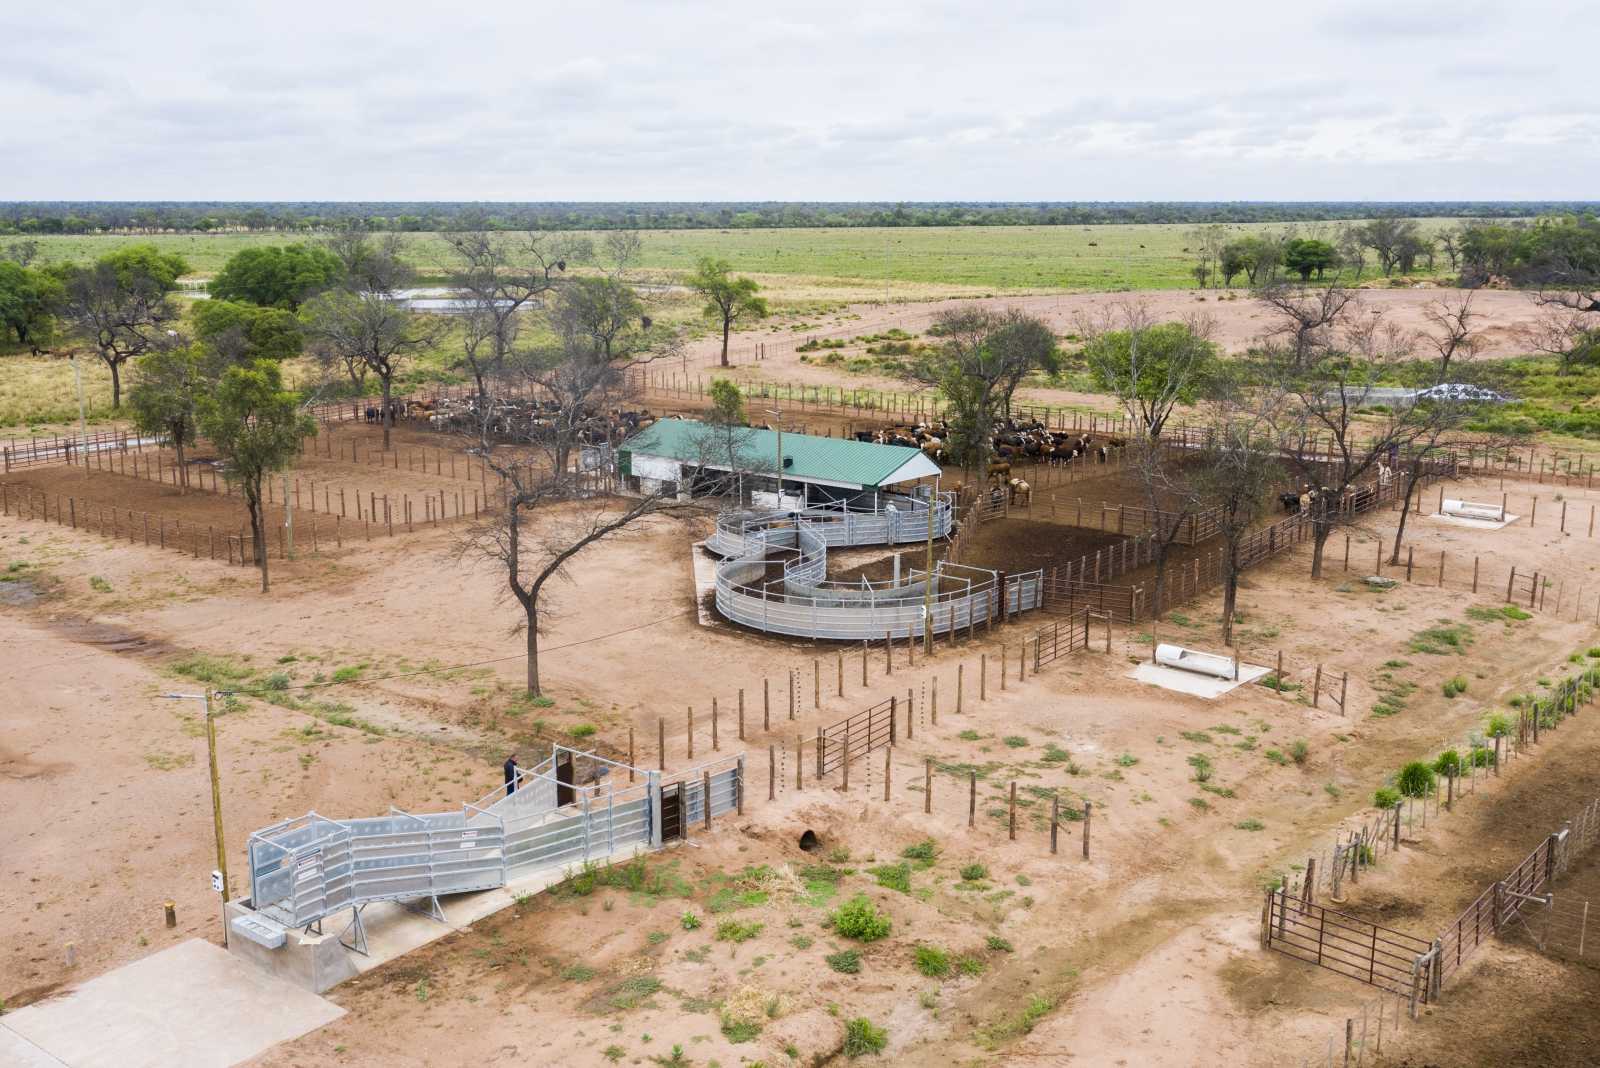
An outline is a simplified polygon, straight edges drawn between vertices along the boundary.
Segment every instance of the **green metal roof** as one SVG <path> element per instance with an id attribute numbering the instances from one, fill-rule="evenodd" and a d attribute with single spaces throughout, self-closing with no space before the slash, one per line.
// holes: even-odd
<path id="1" fill-rule="evenodd" d="M 791 462 L 783 469 L 783 478 L 868 488 L 939 475 L 939 467 L 918 449 L 785 432 L 781 435 L 783 458 Z M 621 451 L 661 457 L 713 467 L 726 467 L 713 459 L 719 450 L 712 443 L 707 425 L 698 421 L 663 419 L 621 443 Z M 769 474 L 777 469 L 778 433 L 767 429 L 739 428 L 737 450 L 755 461 L 752 466 Z"/>

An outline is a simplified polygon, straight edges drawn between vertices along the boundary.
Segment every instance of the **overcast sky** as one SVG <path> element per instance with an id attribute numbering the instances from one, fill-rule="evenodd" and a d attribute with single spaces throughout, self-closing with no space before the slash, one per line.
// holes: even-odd
<path id="1" fill-rule="evenodd" d="M 1594 83 L 1593 3 L 1534 0 L 1158 3 L 866 0 L 777 4 L 707 2 L 478 4 L 322 1 L 0 4 L 0 199 L 673 200 L 1600 199 L 1600 94 Z"/>

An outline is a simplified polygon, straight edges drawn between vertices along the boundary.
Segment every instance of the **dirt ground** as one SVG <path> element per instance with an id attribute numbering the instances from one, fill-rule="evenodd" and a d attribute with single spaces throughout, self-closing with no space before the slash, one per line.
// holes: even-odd
<path id="1" fill-rule="evenodd" d="M 235 892 L 241 892 L 247 831 L 313 809 L 331 815 L 451 808 L 494 787 L 503 755 L 581 729 L 652 766 L 658 719 L 668 726 L 668 765 L 684 764 L 686 710 L 696 709 L 699 747 L 713 696 L 722 708 L 722 750 L 734 749 L 733 708 L 744 691 L 752 789 L 746 815 L 655 859 L 635 881 L 533 899 L 333 992 L 352 1013 L 330 1027 L 265 1055 L 260 1064 L 455 1064 L 471 1059 L 646 1064 L 682 1045 L 685 1064 L 804 1063 L 836 1053 L 856 1016 L 886 1028 L 888 1064 L 1269 1064 L 1320 1040 L 1370 989 L 1290 960 L 1266 959 L 1254 942 L 1261 887 L 1360 816 L 1389 772 L 1452 741 L 1593 643 L 1600 552 L 1575 521 L 1562 533 L 1548 498 L 1535 525 L 1490 532 L 1416 519 L 1414 580 L 1378 593 L 1359 582 L 1395 516 L 1380 512 L 1354 533 L 1350 572 L 1332 549 L 1325 578 L 1309 579 L 1306 547 L 1249 573 L 1235 630 L 1246 660 L 1268 664 L 1280 649 L 1297 682 L 1317 664 L 1349 673 L 1347 711 L 1251 685 L 1213 702 L 1146 687 L 1126 677 L 1150 635 L 1128 630 L 1022 680 L 1015 659 L 1034 617 L 909 664 L 898 649 L 891 678 L 877 649 L 862 687 L 860 654 L 696 624 L 688 545 L 706 530 L 666 519 L 578 558 L 542 642 L 547 700 L 519 696 L 521 639 L 493 574 L 458 562 L 450 526 L 346 546 L 281 568 L 272 596 L 262 598 L 249 571 L 16 517 L 0 520 L 0 678 L 10 694 L 0 764 L 0 806 L 8 848 L 0 888 L 0 996 L 14 1006 L 186 936 L 217 930 L 206 874 L 215 864 L 198 705 L 159 696 L 209 685 L 250 689 L 219 720 L 226 832 Z M 841 783 L 793 789 L 795 739 L 893 693 L 912 705 L 916 731 L 893 750 L 888 803 L 879 753 Z M 1443 837 L 1402 853 L 1419 929 L 1472 895 L 1496 857 L 1457 867 Z M 1465 609 L 1497 606 L 1510 562 L 1553 575 L 1543 612 L 1487 623 Z M 864 892 L 894 921 L 889 938 L 857 947 L 823 925 L 840 901 Z M 1439 823 L 1443 834 L 1534 786 L 1544 751 Z M 1214 595 L 1171 613 L 1161 629 L 1194 648 L 1221 649 Z M 993 523 L 983 536 L 1049 551 L 1049 523 L 1019 518 Z M 1543 806 L 1522 821 L 1514 804 L 1501 813 L 1508 854 L 1546 832 Z M 904 876 L 873 873 L 925 838 L 936 842 L 932 863 L 912 858 Z M 1579 716 L 1547 751 L 1585 753 L 1591 719 Z M 1417 653 L 1417 636 L 1447 619 L 1460 646 Z M 1062 802 L 1061 851 L 1049 853 L 1048 803 Z M 859 948 L 859 972 L 837 972 L 826 955 Z M 762 927 L 741 943 L 717 935 L 728 921 Z M 1471 679 L 1467 695 L 1446 700 L 1440 685 L 1458 673 Z M 1092 806 L 1092 860 L 1081 859 L 1084 804 Z M 1502 998 L 1489 966 L 1463 980 Z M 759 728 L 763 680 L 773 696 L 771 733 Z M 178 902 L 179 930 L 161 926 L 161 901 Z M 1011 783 L 1017 783 L 1017 838 L 1007 835 Z M 978 783 L 974 827 L 967 828 L 969 775 Z M 822 836 L 818 853 L 798 850 L 803 829 Z M 769 745 L 780 790 L 766 802 Z M 1430 569 L 1443 551 L 1450 563 L 1443 589 Z M 1515 513 L 1537 486 L 1510 485 Z M 1449 490 L 1470 497 L 1500 492 L 1483 483 Z M 1215 769 L 1208 783 L 1195 782 L 1193 756 Z M 1485 576 L 1476 599 L 1469 588 L 1474 556 Z M 1567 496 L 1586 522 L 1590 497 Z"/>

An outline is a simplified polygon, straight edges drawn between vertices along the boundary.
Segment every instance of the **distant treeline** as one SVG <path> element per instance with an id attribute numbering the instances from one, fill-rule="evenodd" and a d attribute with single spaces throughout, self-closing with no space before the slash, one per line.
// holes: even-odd
<path id="1" fill-rule="evenodd" d="M 929 227 L 1052 225 L 1259 223 L 1360 220 L 1378 217 L 1451 217 L 1489 219 L 1593 213 L 1600 202 L 1541 201 L 1295 202 L 840 202 L 537 202 L 515 203 L 451 202 L 0 202 L 0 234 L 38 235 L 113 232 L 313 231 L 348 227 L 416 232 L 464 229 L 551 230 L 588 229 L 707 229 L 821 227 Z"/>

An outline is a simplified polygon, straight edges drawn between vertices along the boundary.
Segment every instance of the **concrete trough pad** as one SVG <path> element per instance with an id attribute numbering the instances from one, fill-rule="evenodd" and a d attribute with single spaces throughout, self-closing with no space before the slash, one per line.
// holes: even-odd
<path id="1" fill-rule="evenodd" d="M 19 1009 L 0 1020 L 0 1031 L 10 1032 L 0 1043 L 0 1061 L 6 1064 L 100 1068 L 227 1068 L 250 1059 L 278 1043 L 301 1036 L 344 1015 L 345 1010 L 319 996 L 263 972 L 208 941 L 192 939 L 87 981 L 64 995 Z M 10 1057 L 17 1036 L 33 1048 L 32 1059 Z"/>
<path id="2" fill-rule="evenodd" d="M 1238 687 L 1255 681 L 1269 674 L 1271 668 L 1243 663 L 1239 665 L 1239 680 L 1220 678 L 1156 664 L 1144 661 L 1132 670 L 1127 677 L 1143 683 L 1210 700 L 1227 693 Z"/>

